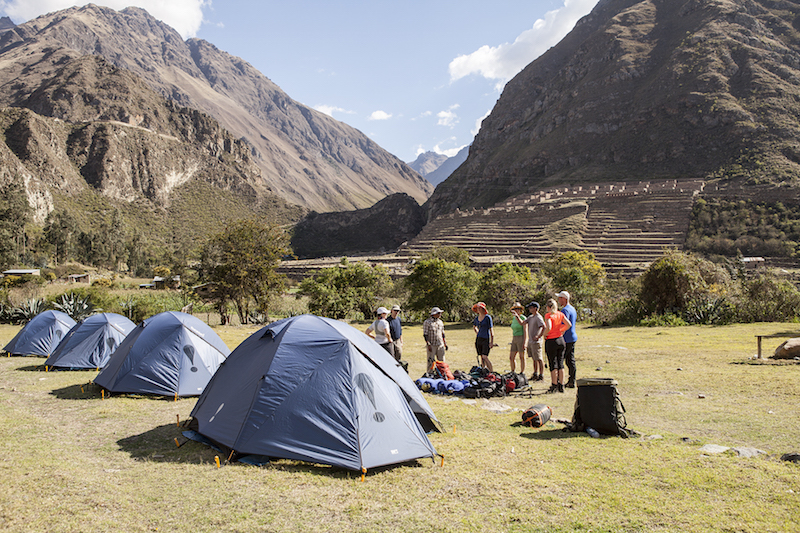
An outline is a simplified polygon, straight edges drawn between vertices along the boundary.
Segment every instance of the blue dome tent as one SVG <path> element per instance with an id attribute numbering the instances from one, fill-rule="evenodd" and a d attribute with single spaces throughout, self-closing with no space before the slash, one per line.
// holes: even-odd
<path id="1" fill-rule="evenodd" d="M 70 330 L 65 337 L 44 364 L 49 367 L 68 369 L 100 369 L 105 367 L 111 355 L 131 331 L 135 329 L 136 325 L 126 317 L 115 313 L 103 313 L 90 316 L 83 320 Z"/>
<path id="2" fill-rule="evenodd" d="M 240 457 L 249 455 L 291 459 L 337 466 L 358 471 L 437 455 L 425 432 L 439 429 L 440 425 L 429 405 L 398 362 L 372 339 L 345 323 L 312 315 L 302 315 L 278 321 L 259 330 L 239 345 L 220 368 L 192 410 L 190 428 L 196 431 L 187 435 L 231 450 Z"/>
<path id="3" fill-rule="evenodd" d="M 113 393 L 148 394 L 170 396 L 196 396 L 201 393 L 219 366 L 230 353 L 228 347 L 208 325 L 191 315 L 179 312 L 164 312 L 147 319 L 138 325 L 124 340 L 112 355 L 106 366 L 94 379 L 94 383 Z"/>
<path id="4" fill-rule="evenodd" d="M 49 357 L 64 337 L 77 324 L 70 316 L 63 312 L 50 310 L 40 313 L 30 320 L 4 348 L 5 351 L 13 355 L 32 355 Z"/>

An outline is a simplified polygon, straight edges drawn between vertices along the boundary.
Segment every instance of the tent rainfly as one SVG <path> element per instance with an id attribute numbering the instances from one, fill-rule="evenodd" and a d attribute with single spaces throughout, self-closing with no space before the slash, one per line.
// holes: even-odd
<path id="1" fill-rule="evenodd" d="M 135 329 L 136 325 L 126 317 L 115 313 L 104 313 L 91 316 L 83 320 L 71 329 L 45 363 L 48 367 L 68 369 L 100 369 L 105 367 L 111 355 L 131 331 Z"/>
<path id="2" fill-rule="evenodd" d="M 148 394 L 170 396 L 196 396 L 201 393 L 219 366 L 230 353 L 228 347 L 210 327 L 192 315 L 172 311 L 161 313 L 147 319 L 138 325 L 124 340 L 112 355 L 104 369 L 95 378 L 94 383 L 113 393 Z"/>
<path id="3" fill-rule="evenodd" d="M 4 351 L 14 355 L 32 355 L 49 357 L 64 337 L 77 324 L 70 316 L 60 311 L 49 310 L 38 314 L 4 347 Z"/>
<path id="4" fill-rule="evenodd" d="M 189 436 L 235 452 L 237 457 L 256 456 L 291 459 L 330 465 L 358 471 L 437 455 L 425 431 L 439 430 L 440 424 L 425 399 L 399 363 L 372 339 L 343 322 L 311 315 L 301 315 L 278 321 L 263 328 L 241 343 L 219 369 L 192 411 Z"/>

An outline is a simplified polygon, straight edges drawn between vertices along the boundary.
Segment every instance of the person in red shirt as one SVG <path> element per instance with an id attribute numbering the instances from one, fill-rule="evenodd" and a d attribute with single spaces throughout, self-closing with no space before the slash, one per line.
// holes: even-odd
<path id="1" fill-rule="evenodd" d="M 545 351 L 547 355 L 550 368 L 551 378 L 551 386 L 546 393 L 564 392 L 564 356 L 566 348 L 566 344 L 563 337 L 563 333 L 570 328 L 572 324 L 566 316 L 558 310 L 558 303 L 553 299 L 549 299 L 546 305 L 546 313 L 544 317 L 545 325 L 544 338 L 545 336 Z"/>

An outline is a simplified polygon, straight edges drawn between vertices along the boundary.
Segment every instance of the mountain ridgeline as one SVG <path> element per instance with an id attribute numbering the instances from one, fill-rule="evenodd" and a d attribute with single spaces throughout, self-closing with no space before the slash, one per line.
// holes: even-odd
<path id="1" fill-rule="evenodd" d="M 485 207 L 519 194 L 566 185 L 647 180 L 702 179 L 736 192 L 753 185 L 795 188 L 800 182 L 800 4 L 781 0 L 602 0 L 561 42 L 533 62 L 509 82 L 473 143 L 467 159 L 434 193 L 427 204 L 431 218 L 460 208 Z"/>

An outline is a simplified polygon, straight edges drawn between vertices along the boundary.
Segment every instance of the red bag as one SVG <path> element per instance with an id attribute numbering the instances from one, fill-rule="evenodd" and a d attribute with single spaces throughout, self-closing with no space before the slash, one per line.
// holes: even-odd
<path id="1" fill-rule="evenodd" d="M 443 379 L 448 380 L 454 380 L 455 378 L 450 369 L 448 364 L 442 361 L 434 361 L 430 369 L 430 372 L 437 374 Z"/>

